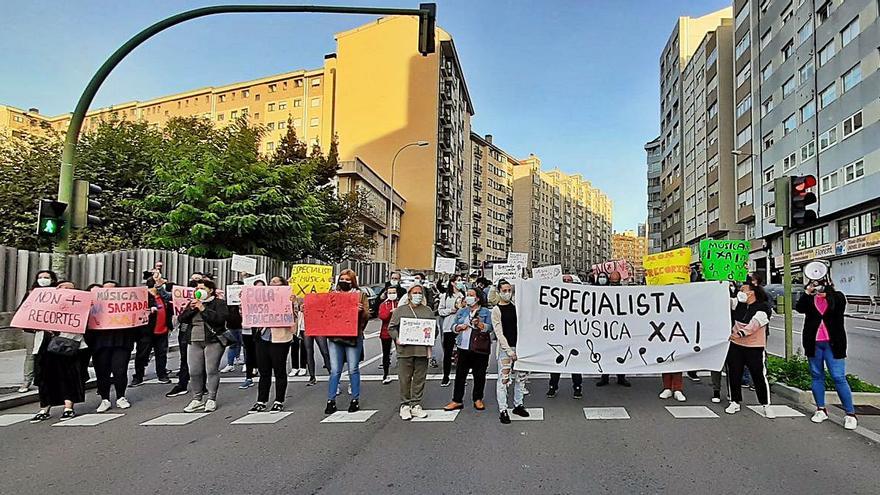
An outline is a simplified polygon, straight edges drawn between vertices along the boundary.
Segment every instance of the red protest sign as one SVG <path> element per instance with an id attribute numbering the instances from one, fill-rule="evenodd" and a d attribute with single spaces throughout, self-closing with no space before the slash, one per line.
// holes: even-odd
<path id="1" fill-rule="evenodd" d="M 150 312 L 149 303 L 149 293 L 145 287 L 126 287 L 124 288 L 93 288 L 91 292 L 93 299 L 88 326 L 91 330 L 119 329 L 139 327 L 148 324 Z"/>
<path id="2" fill-rule="evenodd" d="M 73 289 L 35 288 L 15 314 L 10 325 L 17 328 L 84 334 L 86 329 L 92 298 L 92 293 Z"/>
<path id="3" fill-rule="evenodd" d="M 240 294 L 240 303 L 242 318 L 242 323 L 245 328 L 278 327 L 291 327 L 294 323 L 293 309 L 290 296 L 292 291 L 290 286 L 244 286 Z"/>
<path id="4" fill-rule="evenodd" d="M 358 304 L 360 300 L 360 292 L 332 292 L 323 294 L 306 294 L 304 306 L 305 330 L 307 336 L 354 337 L 358 336 Z"/>

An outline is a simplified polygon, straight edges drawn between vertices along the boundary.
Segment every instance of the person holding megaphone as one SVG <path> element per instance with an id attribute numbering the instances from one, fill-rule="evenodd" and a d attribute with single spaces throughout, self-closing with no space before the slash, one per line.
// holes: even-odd
<path id="1" fill-rule="evenodd" d="M 200 384 L 204 376 L 207 392 L 198 387 L 194 388 L 192 401 L 184 408 L 184 412 L 214 412 L 217 407 L 216 399 L 220 381 L 219 367 L 225 348 L 218 337 L 224 333 L 228 312 L 228 308 L 223 300 L 216 298 L 216 285 L 213 281 L 202 279 L 198 284 L 193 294 L 193 298 L 179 317 L 180 323 L 191 325 L 188 349 L 188 362 L 190 378 L 196 384 Z"/>

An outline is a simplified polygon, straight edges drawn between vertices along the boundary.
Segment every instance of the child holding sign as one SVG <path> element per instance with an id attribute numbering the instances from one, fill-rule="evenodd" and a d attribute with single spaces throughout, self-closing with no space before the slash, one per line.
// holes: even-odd
<path id="1" fill-rule="evenodd" d="M 401 343 L 401 323 L 410 320 L 430 320 L 430 336 L 434 337 L 436 322 L 432 309 L 425 305 L 425 289 L 420 285 L 412 285 L 407 293 L 408 299 L 408 304 L 399 307 L 393 312 L 389 326 L 389 334 L 395 342 L 398 356 L 398 373 L 399 377 L 401 402 L 399 414 L 402 420 L 408 420 L 414 418 L 424 418 L 428 416 L 421 406 L 426 379 L 430 350 L 433 344 L 433 338 L 427 339 L 431 344 L 423 345 L 414 344 L 410 345 Z"/>

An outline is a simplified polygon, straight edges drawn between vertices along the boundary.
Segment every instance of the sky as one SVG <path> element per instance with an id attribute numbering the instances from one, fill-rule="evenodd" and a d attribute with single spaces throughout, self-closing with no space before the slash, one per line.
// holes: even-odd
<path id="1" fill-rule="evenodd" d="M 578 1 L 438 0 L 438 24 L 453 36 L 474 106 L 473 131 L 494 136 L 494 143 L 517 158 L 537 154 L 545 167 L 583 175 L 612 198 L 614 230 L 634 229 L 646 218 L 646 173 L 644 145 L 659 134 L 659 56 L 679 16 L 699 16 L 730 5 L 730 0 L 584 0 Z M 322 67 L 324 55 L 336 51 L 333 34 L 369 22 L 368 16 L 301 14 L 229 14 L 190 21 L 159 34 L 130 54 L 111 74 L 96 97 L 95 106 L 147 99 L 205 86 L 221 85 L 294 70 Z M 0 103 L 22 108 L 37 107 L 42 114 L 53 116 L 71 111 L 92 74 L 117 47 L 146 26 L 183 10 L 220 3 L 299 3 L 282 0 L 193 1 L 189 0 L 4 0 L 0 2 L 0 48 Z M 333 0 L 316 0 L 305 4 L 336 4 L 416 8 L 419 0 L 341 2 Z"/>

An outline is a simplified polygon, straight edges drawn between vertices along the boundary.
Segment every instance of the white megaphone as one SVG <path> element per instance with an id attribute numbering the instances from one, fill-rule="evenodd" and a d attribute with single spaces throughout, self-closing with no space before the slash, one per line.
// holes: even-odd
<path id="1" fill-rule="evenodd" d="M 808 263 L 803 269 L 804 277 L 811 281 L 817 281 L 824 280 L 828 276 L 829 268 L 827 262 L 815 260 Z"/>

